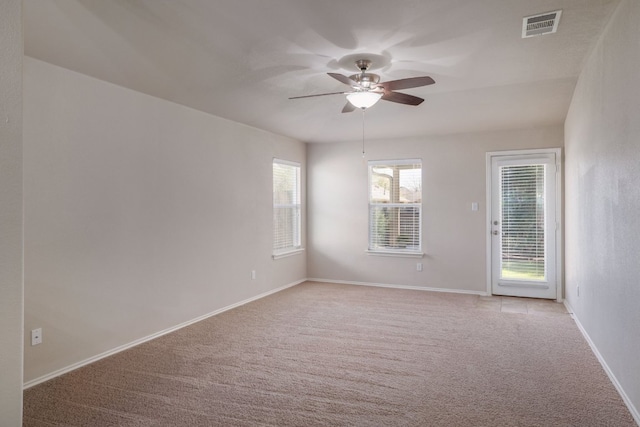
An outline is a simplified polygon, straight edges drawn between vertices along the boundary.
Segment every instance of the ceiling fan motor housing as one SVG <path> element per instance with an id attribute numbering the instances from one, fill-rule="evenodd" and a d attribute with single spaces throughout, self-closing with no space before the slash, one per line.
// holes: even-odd
<path id="1" fill-rule="evenodd" d="M 370 73 L 366 73 L 362 72 L 364 73 L 351 75 L 349 78 L 359 84 L 361 88 L 369 89 L 374 85 L 378 84 L 380 81 L 380 76 L 376 74 Z"/>

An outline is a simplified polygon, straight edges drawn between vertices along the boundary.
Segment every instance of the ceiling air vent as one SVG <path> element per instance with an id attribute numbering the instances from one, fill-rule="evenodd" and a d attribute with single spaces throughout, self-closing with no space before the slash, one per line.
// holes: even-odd
<path id="1" fill-rule="evenodd" d="M 557 11 L 536 15 L 523 18 L 522 38 L 532 37 L 556 32 L 562 11 Z"/>

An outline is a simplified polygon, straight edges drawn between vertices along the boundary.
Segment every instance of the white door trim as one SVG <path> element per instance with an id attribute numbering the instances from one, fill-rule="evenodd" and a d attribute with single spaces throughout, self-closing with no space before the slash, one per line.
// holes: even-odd
<path id="1" fill-rule="evenodd" d="M 563 183 L 562 174 L 562 149 L 558 148 L 551 148 L 547 149 L 540 149 L 518 150 L 487 152 L 486 157 L 486 245 L 485 254 L 486 252 L 486 276 L 487 294 L 492 296 L 492 245 L 491 229 L 492 207 L 491 193 L 492 185 L 492 160 L 496 157 L 507 156 L 545 154 L 555 153 L 556 170 L 557 172 L 556 179 L 556 201 L 555 205 L 556 223 L 556 253 L 555 257 L 556 267 L 556 300 L 562 303 L 564 286 L 563 279 L 563 230 L 562 203 L 563 199 L 562 192 Z"/>

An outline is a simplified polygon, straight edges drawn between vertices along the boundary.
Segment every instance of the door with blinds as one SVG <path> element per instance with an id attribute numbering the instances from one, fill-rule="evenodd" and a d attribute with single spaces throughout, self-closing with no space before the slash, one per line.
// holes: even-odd
<path id="1" fill-rule="evenodd" d="M 543 152 L 529 154 L 491 155 L 490 236 L 491 292 L 495 295 L 500 295 L 554 299 L 558 299 L 558 271 L 557 244 L 559 229 L 557 190 L 556 186 L 559 170 L 559 152 Z"/>

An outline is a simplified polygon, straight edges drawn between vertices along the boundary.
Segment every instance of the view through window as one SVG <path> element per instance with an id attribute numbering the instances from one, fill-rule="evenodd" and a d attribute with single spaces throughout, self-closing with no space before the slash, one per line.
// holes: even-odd
<path id="1" fill-rule="evenodd" d="M 421 159 L 409 159 L 407 160 L 381 161 L 369 161 L 369 250 L 385 252 L 421 252 L 422 176 Z"/>

